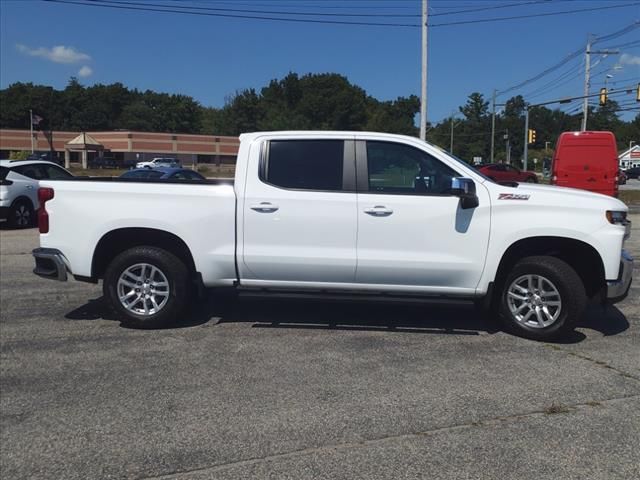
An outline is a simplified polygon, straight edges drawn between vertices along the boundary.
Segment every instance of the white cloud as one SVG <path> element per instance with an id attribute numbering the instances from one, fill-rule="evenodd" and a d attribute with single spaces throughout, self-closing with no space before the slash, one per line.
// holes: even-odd
<path id="1" fill-rule="evenodd" d="M 88 77 L 93 74 L 93 72 L 92 68 L 86 65 L 80 68 L 77 75 L 83 78 Z"/>
<path id="2" fill-rule="evenodd" d="M 71 64 L 91 60 L 91 57 L 87 54 L 79 51 L 74 48 L 61 45 L 50 48 L 43 47 L 35 48 L 31 48 L 22 44 L 17 44 L 16 47 L 21 53 L 31 56 L 40 57 L 56 63 Z"/>
<path id="3" fill-rule="evenodd" d="M 636 56 L 629 54 L 625 53 L 621 55 L 620 59 L 620 63 L 622 64 L 640 66 L 640 56 Z"/>

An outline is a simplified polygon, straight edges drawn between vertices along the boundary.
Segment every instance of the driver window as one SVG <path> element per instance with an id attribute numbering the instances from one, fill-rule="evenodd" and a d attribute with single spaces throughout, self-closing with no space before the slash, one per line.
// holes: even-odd
<path id="1" fill-rule="evenodd" d="M 410 146 L 401 144 L 387 142 L 367 141 L 367 156 L 369 192 L 428 195 L 449 194 L 451 186 L 451 178 L 461 176 L 449 167 L 425 152 Z"/>

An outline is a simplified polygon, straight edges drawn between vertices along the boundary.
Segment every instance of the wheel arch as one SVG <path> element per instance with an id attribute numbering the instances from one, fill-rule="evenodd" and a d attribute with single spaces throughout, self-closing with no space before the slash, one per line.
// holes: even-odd
<path id="1" fill-rule="evenodd" d="M 571 266 L 582 280 L 588 297 L 593 297 L 600 293 L 606 284 L 604 264 L 600 255 L 594 247 L 587 243 L 580 240 L 565 237 L 545 236 L 537 236 L 517 240 L 506 249 L 499 263 L 495 278 L 499 290 L 508 273 L 518 260 L 526 257 L 543 255 L 555 257 L 564 261 Z"/>
<path id="2" fill-rule="evenodd" d="M 162 230 L 150 228 L 124 228 L 113 230 L 103 235 L 97 244 L 92 257 L 91 277 L 96 279 L 102 278 L 108 265 L 115 256 L 128 249 L 139 246 L 152 246 L 161 248 L 173 254 L 184 262 L 191 274 L 196 274 L 195 262 L 189 248 L 185 242 L 175 234 Z"/>
<path id="3" fill-rule="evenodd" d="M 32 200 L 28 196 L 24 195 L 21 195 L 17 197 L 12 201 L 11 206 L 12 207 L 19 203 L 19 202 L 24 201 L 28 202 L 31 206 L 34 211 L 36 208 Z"/>

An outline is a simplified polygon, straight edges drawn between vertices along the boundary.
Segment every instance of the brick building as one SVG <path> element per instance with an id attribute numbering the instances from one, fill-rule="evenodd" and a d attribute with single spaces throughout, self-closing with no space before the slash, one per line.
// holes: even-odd
<path id="1" fill-rule="evenodd" d="M 205 135 L 137 132 L 132 131 L 75 132 L 63 131 L 34 131 L 33 148 L 36 153 L 43 154 L 51 151 L 54 159 L 62 163 L 66 160 L 73 163 L 82 161 L 83 153 L 67 146 L 72 141 L 82 133 L 86 133 L 102 147 L 88 150 L 86 156 L 88 161 L 101 154 L 107 157 L 113 157 L 119 165 L 129 166 L 138 161 L 150 160 L 158 156 L 178 158 L 183 164 L 200 163 L 235 164 L 240 140 L 236 137 Z M 32 151 L 32 141 L 29 130 L 0 129 L 0 158 L 8 158 L 10 151 Z"/>

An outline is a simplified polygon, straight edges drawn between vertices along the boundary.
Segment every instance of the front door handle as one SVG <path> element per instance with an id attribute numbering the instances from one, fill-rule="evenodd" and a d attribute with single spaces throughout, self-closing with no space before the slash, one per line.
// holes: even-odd
<path id="1" fill-rule="evenodd" d="M 271 213 L 276 211 L 280 208 L 278 206 L 273 204 L 269 202 L 262 202 L 259 204 L 255 204 L 250 207 L 252 210 L 264 213 Z"/>
<path id="2" fill-rule="evenodd" d="M 385 217 L 391 215 L 393 212 L 393 210 L 381 205 L 378 205 L 373 207 L 364 209 L 364 212 L 370 215 L 378 217 Z"/>

